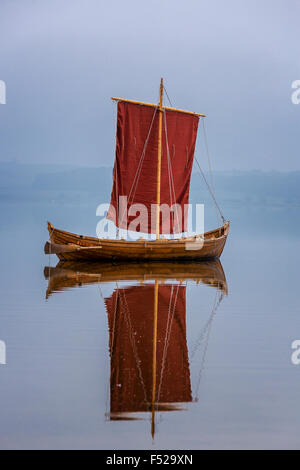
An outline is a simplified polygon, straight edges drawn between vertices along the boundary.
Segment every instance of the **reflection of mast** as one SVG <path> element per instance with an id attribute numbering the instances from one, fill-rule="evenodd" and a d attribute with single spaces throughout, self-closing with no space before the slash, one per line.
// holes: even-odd
<path id="1" fill-rule="evenodd" d="M 154 304 L 154 308 L 153 331 L 153 354 L 152 377 L 152 381 L 153 379 L 152 386 L 152 426 L 151 428 L 152 438 L 154 438 L 155 430 L 155 406 L 156 388 L 156 384 L 157 362 L 157 328 L 158 306 L 158 293 L 159 281 L 157 280 L 155 281 Z"/>

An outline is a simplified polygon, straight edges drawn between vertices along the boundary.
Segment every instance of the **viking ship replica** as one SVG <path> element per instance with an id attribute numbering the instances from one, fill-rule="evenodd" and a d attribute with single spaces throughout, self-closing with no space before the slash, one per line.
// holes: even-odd
<path id="1" fill-rule="evenodd" d="M 123 420 L 150 419 L 152 438 L 155 433 L 158 413 L 184 410 L 191 401 L 197 401 L 212 322 L 222 298 L 228 293 L 225 275 L 219 259 L 200 262 L 177 263 L 171 262 L 131 263 L 118 263 L 113 266 L 109 263 L 59 262 L 56 267 L 45 267 L 44 274 L 48 280 L 47 299 L 56 292 L 92 284 L 98 284 L 101 295 L 104 301 L 108 318 L 110 363 L 110 404 L 106 414 L 109 421 Z M 186 282 L 194 282 L 215 288 L 216 296 L 209 317 L 205 322 L 190 353 L 187 346 L 186 331 Z M 197 351 L 203 351 L 193 393 L 190 375 L 190 363 L 195 359 Z M 116 287 L 111 295 L 105 298 L 102 293 L 101 284 L 116 282 Z"/>
<path id="2" fill-rule="evenodd" d="M 116 153 L 113 174 L 113 185 L 107 218 L 113 222 L 118 229 L 156 235 L 156 239 L 152 240 L 141 238 L 137 240 L 99 238 L 80 235 L 57 229 L 48 221 L 49 241 L 45 246 L 45 254 L 55 254 L 62 260 L 166 260 L 219 258 L 223 250 L 229 230 L 229 221 L 225 220 L 212 192 L 210 192 L 223 221 L 223 226 L 211 231 L 193 236 L 183 236 L 187 231 L 187 210 L 189 199 L 190 180 L 193 163 L 199 119 L 206 115 L 163 106 L 163 79 L 161 79 L 159 105 L 117 98 L 111 98 L 118 103 L 116 142 Z M 162 208 L 168 208 L 170 217 L 163 218 Z M 161 238 L 161 234 L 170 236 Z"/>

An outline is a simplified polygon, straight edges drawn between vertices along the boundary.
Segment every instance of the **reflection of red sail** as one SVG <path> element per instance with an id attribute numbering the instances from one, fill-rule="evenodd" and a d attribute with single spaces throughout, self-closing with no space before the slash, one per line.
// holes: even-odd
<path id="1" fill-rule="evenodd" d="M 148 411 L 151 407 L 152 393 L 153 325 L 154 285 L 145 285 L 143 286 L 134 286 L 115 290 L 112 296 L 105 300 L 108 315 L 110 338 L 111 372 L 111 413 L 134 412 Z M 157 348 L 156 403 L 165 405 L 173 403 L 188 402 L 192 400 L 187 348 L 186 339 L 186 327 L 185 286 L 175 285 L 159 285 L 158 297 Z"/>

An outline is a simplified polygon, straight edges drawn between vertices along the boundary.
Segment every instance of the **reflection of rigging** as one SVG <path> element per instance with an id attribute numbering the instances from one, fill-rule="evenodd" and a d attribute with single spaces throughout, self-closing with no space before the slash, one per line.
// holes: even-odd
<path id="1" fill-rule="evenodd" d="M 156 413 L 184 409 L 184 405 L 193 401 L 190 373 L 190 363 L 195 362 L 197 350 L 203 349 L 199 373 L 194 393 L 194 402 L 198 399 L 200 385 L 212 323 L 218 307 L 227 289 L 226 279 L 220 262 L 215 260 L 209 262 L 177 263 L 102 264 L 94 263 L 59 263 L 56 268 L 45 268 L 45 275 L 48 279 L 47 298 L 57 291 L 92 283 L 97 284 L 105 304 L 108 317 L 110 362 L 110 411 L 106 414 L 110 420 L 129 420 L 151 415 L 151 432 L 154 437 Z M 186 334 L 186 282 L 190 280 L 216 287 L 216 294 L 212 311 L 190 351 L 189 357 Z M 101 283 L 116 281 L 116 287 L 111 296 L 104 299 L 101 288 Z M 120 286 L 119 281 L 135 281 L 135 285 Z"/>
<path id="2" fill-rule="evenodd" d="M 198 351 L 203 343 L 203 353 L 202 358 L 200 363 L 200 367 L 196 384 L 194 397 L 194 401 L 197 402 L 199 399 L 199 393 L 200 385 L 205 365 L 209 339 L 211 331 L 212 325 L 213 320 L 216 314 L 218 308 L 224 296 L 224 292 L 217 291 L 215 295 L 213 307 L 211 313 L 207 322 L 204 327 L 203 327 L 193 348 L 190 357 L 190 364 L 192 363 L 197 351 Z"/>

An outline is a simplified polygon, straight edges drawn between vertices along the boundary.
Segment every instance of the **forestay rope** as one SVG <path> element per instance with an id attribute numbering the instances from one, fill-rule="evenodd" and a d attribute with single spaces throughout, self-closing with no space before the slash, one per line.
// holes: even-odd
<path id="1" fill-rule="evenodd" d="M 224 225 L 226 222 L 226 220 L 216 200 L 214 193 L 211 188 L 207 180 L 196 156 L 194 157 L 200 171 L 204 181 L 207 186 L 209 192 L 212 198 L 216 208 L 221 217 Z"/>
<path id="2" fill-rule="evenodd" d="M 216 200 L 214 186 L 213 178 L 211 161 L 210 154 L 208 146 L 208 142 L 204 118 L 202 120 L 202 125 L 204 138 L 204 142 L 207 156 L 208 163 L 210 175 L 210 178 L 211 184 L 209 184 L 206 178 L 197 158 L 196 155 L 194 157 L 204 181 L 206 185 L 214 203 L 216 208 L 217 214 L 219 214 L 222 220 L 223 224 L 225 224 L 226 220 L 221 210 L 221 209 Z M 164 85 L 164 90 L 165 92 L 170 105 L 172 108 L 172 104 L 166 89 Z M 168 141 L 167 144 L 168 146 Z"/>

